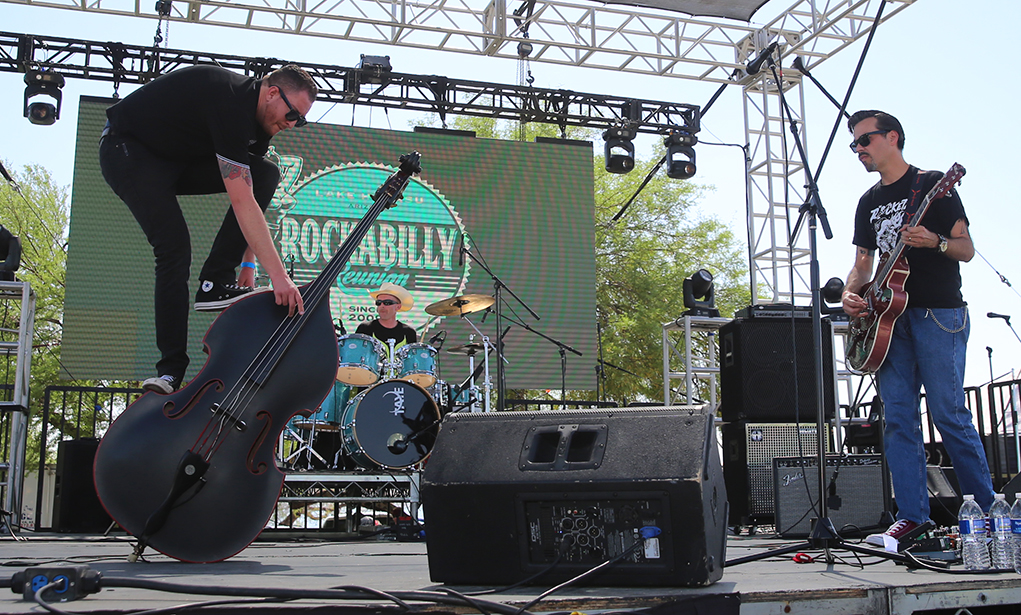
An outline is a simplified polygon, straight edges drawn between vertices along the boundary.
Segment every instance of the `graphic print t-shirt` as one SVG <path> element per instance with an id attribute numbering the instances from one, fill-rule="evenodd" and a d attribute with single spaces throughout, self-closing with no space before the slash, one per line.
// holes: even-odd
<path id="1" fill-rule="evenodd" d="M 916 174 L 923 173 L 918 205 L 944 175 L 935 171 L 920 171 L 912 165 L 902 178 L 887 186 L 877 183 L 859 199 L 855 220 L 854 244 L 865 249 L 878 250 L 880 255 L 889 253 L 899 240 L 899 230 L 905 223 L 905 211 L 911 197 L 911 190 Z M 908 307 L 937 308 L 956 308 L 965 305 L 962 295 L 959 262 L 932 248 L 907 248 L 904 253 L 911 269 L 905 285 L 908 296 Z M 956 190 L 951 190 L 945 197 L 932 201 L 920 224 L 934 233 L 949 237 L 956 222 L 962 219 L 967 220 L 963 206 Z"/>

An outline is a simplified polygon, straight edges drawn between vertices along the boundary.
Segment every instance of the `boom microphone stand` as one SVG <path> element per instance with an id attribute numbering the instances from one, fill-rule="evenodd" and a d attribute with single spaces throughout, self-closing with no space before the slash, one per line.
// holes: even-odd
<path id="1" fill-rule="evenodd" d="M 468 248 L 462 244 L 460 250 L 474 262 L 480 265 L 493 279 L 497 332 L 503 329 L 502 301 L 502 290 L 506 289 L 511 294 L 536 320 L 540 320 L 538 314 L 533 310 L 507 286 L 503 282 L 487 265 L 484 260 L 479 258 Z M 497 410 L 501 411 L 505 408 L 506 386 L 504 363 L 504 349 L 503 336 L 498 334 L 496 343 L 497 365 Z"/>
<path id="2" fill-rule="evenodd" d="M 811 548 L 822 549 L 828 564 L 836 562 L 830 550 L 837 547 L 853 552 L 917 565 L 917 561 L 908 556 L 845 542 L 839 535 L 828 515 L 826 468 L 826 443 L 827 437 L 825 417 L 821 313 L 822 306 L 821 287 L 818 259 L 817 222 L 821 222 L 826 239 L 833 238 L 827 216 L 819 198 L 818 186 L 811 171 L 801 138 L 783 92 L 783 86 L 771 53 L 766 59 L 774 78 L 781 102 L 782 110 L 787 114 L 790 130 L 807 178 L 807 198 L 799 210 L 800 216 L 792 232 L 789 246 L 793 248 L 802 223 L 808 220 L 809 240 L 812 330 L 815 365 L 815 390 L 816 410 L 819 516 L 807 541 L 758 554 L 725 562 L 727 567 Z"/>

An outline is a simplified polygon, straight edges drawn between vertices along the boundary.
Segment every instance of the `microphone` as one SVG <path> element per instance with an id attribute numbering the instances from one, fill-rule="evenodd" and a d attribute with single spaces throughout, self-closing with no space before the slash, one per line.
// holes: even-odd
<path id="1" fill-rule="evenodd" d="M 1004 319 L 1007 324 L 1010 325 L 1010 316 L 996 313 L 992 312 L 988 312 L 987 315 L 988 318 L 999 318 Z"/>
<path id="2" fill-rule="evenodd" d="M 446 330 L 441 330 L 431 337 L 428 341 L 429 345 L 436 346 L 438 341 L 441 346 L 445 340 L 446 334 Z"/>
<path id="3" fill-rule="evenodd" d="M 762 66 L 778 48 L 778 42 L 774 41 L 753 60 L 746 65 L 746 70 L 747 74 L 752 75 L 758 74 L 761 70 Z"/>
<path id="4" fill-rule="evenodd" d="M 481 320 L 480 319 L 480 324 L 485 322 L 486 318 L 490 314 L 492 310 L 490 308 L 486 308 L 485 312 Z"/>
<path id="5" fill-rule="evenodd" d="M 465 247 L 464 234 L 462 233 L 460 240 L 459 250 L 458 267 L 463 267 L 464 263 L 464 257 Z"/>
<path id="6" fill-rule="evenodd" d="M 339 332 L 340 335 L 347 335 L 346 330 L 343 324 L 342 319 L 334 324 L 335 331 Z"/>

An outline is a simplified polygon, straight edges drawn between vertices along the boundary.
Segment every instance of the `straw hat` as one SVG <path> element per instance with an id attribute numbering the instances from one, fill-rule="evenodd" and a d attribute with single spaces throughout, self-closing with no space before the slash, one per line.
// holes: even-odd
<path id="1" fill-rule="evenodd" d="M 377 298 L 379 294 L 391 295 L 397 297 L 401 303 L 399 310 L 401 312 L 409 311 L 414 306 L 414 301 L 409 292 L 402 287 L 393 283 L 385 282 L 380 286 L 379 290 L 369 292 L 370 297 Z"/>

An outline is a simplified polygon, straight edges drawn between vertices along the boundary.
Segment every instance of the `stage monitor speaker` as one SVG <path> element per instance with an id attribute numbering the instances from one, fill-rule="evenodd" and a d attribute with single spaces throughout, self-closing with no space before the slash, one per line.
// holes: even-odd
<path id="1" fill-rule="evenodd" d="M 58 532 L 81 533 L 101 533 L 107 530 L 112 521 L 101 504 L 96 493 L 93 477 L 93 463 L 99 441 L 93 437 L 75 440 L 64 440 L 59 443 L 57 449 L 57 461 L 55 478 L 52 528 Z"/>
<path id="2" fill-rule="evenodd" d="M 1016 493 L 1021 493 L 1021 474 L 1016 475 L 1001 488 L 999 492 L 1005 494 L 1007 501 L 1012 504 L 1015 500 Z"/>
<path id="3" fill-rule="evenodd" d="M 881 455 L 826 455 L 827 513 L 835 529 L 843 536 L 849 531 L 866 530 L 882 527 L 889 518 L 890 508 L 884 497 L 883 480 L 885 472 Z M 773 482 L 777 533 L 784 537 L 809 536 L 814 522 L 819 516 L 818 457 L 778 457 L 773 460 Z"/>
<path id="4" fill-rule="evenodd" d="M 956 490 L 942 467 L 934 465 L 927 465 L 927 488 L 929 493 L 930 507 L 930 519 L 940 527 L 952 527 L 957 525 L 957 515 L 963 500 L 959 498 Z"/>
<path id="5" fill-rule="evenodd" d="M 730 524 L 735 525 L 755 525 L 772 524 L 774 520 L 774 503 L 772 462 L 775 457 L 807 456 L 816 455 L 818 450 L 817 428 L 815 424 L 737 422 L 725 424 L 723 428 L 724 472 L 727 490 L 730 495 Z M 827 452 L 832 451 L 832 440 L 827 433 Z"/>
<path id="6" fill-rule="evenodd" d="M 725 559 L 727 502 L 711 410 L 694 407 L 661 407 L 563 411 L 468 413 L 449 413 L 444 419 L 422 479 L 421 498 L 426 517 L 426 536 L 430 576 L 436 582 L 479 585 L 511 584 L 548 570 L 537 582 L 556 584 L 623 554 L 623 558 L 591 579 L 601 585 L 691 586 L 708 585 L 721 578 Z M 640 545 L 639 531 L 648 525 L 658 528 L 662 534 Z"/>
<path id="7" fill-rule="evenodd" d="M 751 318 L 733 320 L 720 328 L 720 362 L 721 414 L 724 421 L 731 422 L 744 420 L 786 422 L 814 422 L 817 416 L 814 349 L 811 318 L 795 318 L 793 324 L 790 318 Z M 828 319 L 823 319 L 822 327 L 824 390 L 826 418 L 833 419 L 835 406 L 832 325 Z"/>

